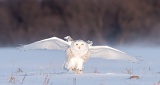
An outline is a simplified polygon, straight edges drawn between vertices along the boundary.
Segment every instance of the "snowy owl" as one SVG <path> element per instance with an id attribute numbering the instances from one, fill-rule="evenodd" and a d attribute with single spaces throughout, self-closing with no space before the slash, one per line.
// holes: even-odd
<path id="1" fill-rule="evenodd" d="M 64 66 L 68 71 L 73 72 L 75 71 L 77 74 L 81 74 L 83 69 L 83 64 L 90 58 L 98 58 L 111 59 L 126 60 L 134 62 L 135 62 L 139 61 L 134 57 L 130 56 L 127 54 L 123 52 L 108 46 L 92 46 L 93 42 L 92 41 L 88 41 L 86 42 L 82 40 L 74 40 L 69 36 L 63 38 L 66 40 L 64 40 L 56 37 L 52 37 L 47 39 L 42 40 L 26 45 L 22 46 L 22 49 L 26 50 L 29 49 L 39 49 L 56 50 L 62 50 L 66 52 L 66 61 Z"/>

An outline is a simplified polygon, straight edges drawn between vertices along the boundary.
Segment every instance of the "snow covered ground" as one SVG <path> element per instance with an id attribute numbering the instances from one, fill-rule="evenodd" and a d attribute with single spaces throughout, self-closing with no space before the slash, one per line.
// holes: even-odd
<path id="1" fill-rule="evenodd" d="M 131 55 L 135 56 L 141 60 L 143 60 L 138 64 L 125 61 L 108 60 L 102 59 L 90 59 L 85 63 L 84 68 L 84 73 L 82 74 L 68 73 L 65 69 L 64 71 L 63 66 L 65 59 L 65 54 L 63 51 L 39 50 L 21 51 L 16 48 L 0 48 L 0 85 L 160 85 L 160 48 L 156 47 L 152 48 L 146 47 L 145 48 L 139 47 L 117 47 L 118 49 L 123 51 Z M 129 78 L 131 77 L 136 77 L 134 78 Z"/>

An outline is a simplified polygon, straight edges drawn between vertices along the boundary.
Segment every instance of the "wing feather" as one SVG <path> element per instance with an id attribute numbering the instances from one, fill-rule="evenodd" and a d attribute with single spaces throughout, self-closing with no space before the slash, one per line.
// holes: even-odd
<path id="1" fill-rule="evenodd" d="M 91 46 L 90 49 L 90 57 L 99 58 L 111 59 L 116 60 L 126 60 L 134 62 L 138 62 L 138 60 L 136 58 L 129 55 L 123 52 L 108 46 Z"/>
<path id="2" fill-rule="evenodd" d="M 36 49 L 40 49 L 55 50 L 65 50 L 70 46 L 68 42 L 56 37 L 52 37 L 47 39 L 46 39 L 35 42 L 30 44 L 21 46 L 21 49 L 25 50 L 29 50 L 32 49 L 32 50 Z"/>

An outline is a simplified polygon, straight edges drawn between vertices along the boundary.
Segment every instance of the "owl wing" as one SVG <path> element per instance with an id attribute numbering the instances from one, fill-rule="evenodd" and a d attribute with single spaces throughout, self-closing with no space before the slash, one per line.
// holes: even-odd
<path id="1" fill-rule="evenodd" d="M 20 49 L 25 50 L 36 49 L 40 49 L 55 50 L 66 50 L 70 45 L 68 42 L 56 37 L 53 37 L 46 39 L 35 42 L 30 44 L 21 46 Z"/>
<path id="2" fill-rule="evenodd" d="M 106 59 L 121 60 L 126 60 L 134 62 L 138 62 L 138 60 L 136 58 L 129 55 L 123 52 L 108 46 L 91 46 L 89 50 L 90 50 L 90 56 L 88 57 L 102 58 Z"/>

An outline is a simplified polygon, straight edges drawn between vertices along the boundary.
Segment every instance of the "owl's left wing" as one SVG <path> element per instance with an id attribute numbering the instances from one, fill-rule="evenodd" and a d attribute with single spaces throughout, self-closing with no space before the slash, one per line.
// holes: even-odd
<path id="1" fill-rule="evenodd" d="M 138 62 L 138 60 L 136 58 L 129 55 L 123 52 L 108 46 L 91 46 L 89 50 L 90 50 L 90 56 L 88 57 L 102 58 L 106 59 L 121 60 L 126 60 L 134 62 Z"/>

